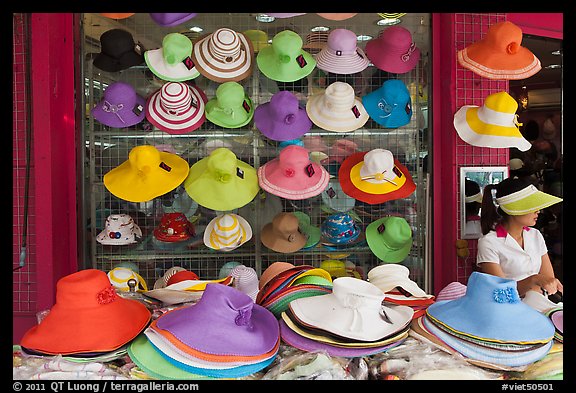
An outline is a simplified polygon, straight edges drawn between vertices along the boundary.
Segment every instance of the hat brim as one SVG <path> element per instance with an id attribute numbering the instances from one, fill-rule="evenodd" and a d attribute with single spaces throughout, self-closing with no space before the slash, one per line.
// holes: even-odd
<path id="1" fill-rule="evenodd" d="M 308 76 L 316 68 L 316 61 L 312 55 L 304 50 L 301 50 L 300 55 L 305 64 L 301 67 L 294 58 L 288 63 L 281 62 L 272 45 L 261 49 L 256 57 L 257 66 L 262 73 L 268 78 L 278 82 L 294 82 Z"/>
<path id="2" fill-rule="evenodd" d="M 291 242 L 285 239 L 279 237 L 273 232 L 273 223 L 267 223 L 262 229 L 260 233 L 261 241 L 265 246 L 271 250 L 282 253 L 292 253 L 297 251 L 303 248 L 307 241 L 306 237 L 299 232 L 295 234 L 295 239 Z"/>
<path id="3" fill-rule="evenodd" d="M 181 24 L 184 23 L 193 18 L 198 14 L 196 13 L 190 13 L 176 19 L 168 21 L 168 22 L 163 20 L 159 17 L 153 13 L 150 13 L 150 16 L 153 21 L 157 24 L 164 27 L 173 27 Z"/>
<path id="4" fill-rule="evenodd" d="M 403 261 L 409 255 L 413 242 L 412 236 L 402 247 L 395 249 L 388 246 L 382 241 L 382 237 L 378 230 L 379 226 L 387 221 L 386 217 L 371 222 L 366 228 L 366 240 L 371 251 L 382 261 L 390 263 L 398 263 Z"/>
<path id="5" fill-rule="evenodd" d="M 235 217 L 238 221 L 238 224 L 240 232 L 240 242 L 236 244 L 232 245 L 227 245 L 217 242 L 215 238 L 212 235 L 215 226 L 220 216 L 218 216 L 212 219 L 207 226 L 204 232 L 203 239 L 205 246 L 215 250 L 222 251 L 231 251 L 239 247 L 250 240 L 253 234 L 252 229 L 248 221 L 241 216 L 236 214 Z"/>
<path id="6" fill-rule="evenodd" d="M 250 108 L 247 113 L 243 105 L 233 108 L 231 114 L 222 111 L 218 104 L 218 99 L 215 97 L 209 100 L 206 105 L 206 118 L 211 122 L 219 126 L 226 128 L 239 128 L 244 126 L 250 122 L 254 115 L 254 107 L 252 101 L 249 96 L 245 93 L 244 100 Z"/>
<path id="7" fill-rule="evenodd" d="M 175 154 L 159 151 L 161 161 L 170 168 L 170 172 L 158 167 L 150 168 L 150 172 L 143 178 L 139 174 L 132 166 L 129 160 L 127 160 L 104 175 L 104 185 L 113 195 L 121 199 L 131 202 L 146 202 L 171 191 L 178 187 L 187 177 L 190 169 L 188 165 L 187 161 Z"/>
<path id="8" fill-rule="evenodd" d="M 364 183 L 360 180 L 358 164 L 363 162 L 364 157 L 367 152 L 359 152 L 351 155 L 344 160 L 339 168 L 338 173 L 340 184 L 344 193 L 355 199 L 371 205 L 383 203 L 392 200 L 401 199 L 409 196 L 415 191 L 416 187 L 407 168 L 396 159 L 394 159 L 395 168 L 401 173 L 403 178 L 397 178 L 398 185 L 396 186 L 387 182 L 383 182 L 382 184 Z"/>
<path id="9" fill-rule="evenodd" d="M 340 21 L 344 20 L 349 19 L 358 14 L 356 13 L 317 13 L 317 15 L 318 15 L 325 19 L 335 21 Z"/>
<path id="10" fill-rule="evenodd" d="M 337 112 L 328 109 L 328 107 L 325 103 L 325 93 L 321 92 L 310 96 L 306 105 L 306 110 L 309 117 L 316 126 L 329 131 L 340 132 L 348 132 L 356 130 L 365 125 L 369 118 L 360 98 L 355 97 L 354 102 L 355 106 L 358 110 L 359 114 L 357 118 L 352 109 L 341 112 Z"/>
<path id="11" fill-rule="evenodd" d="M 507 126 L 486 123 L 478 118 L 478 110 L 480 107 L 472 105 L 467 105 L 460 108 L 454 116 L 453 124 L 460 138 L 467 143 L 474 146 L 497 148 L 515 147 L 522 151 L 527 151 L 533 146 L 529 141 L 525 139 L 516 125 L 512 123 Z"/>
<path id="12" fill-rule="evenodd" d="M 509 215 L 517 216 L 535 212 L 555 204 L 563 201 L 563 199 L 547 193 L 537 190 L 537 191 L 528 196 L 517 201 L 499 205 L 502 210 Z"/>
<path id="13" fill-rule="evenodd" d="M 280 121 L 276 120 L 270 102 L 268 102 L 258 106 L 255 110 L 254 115 L 254 124 L 256 127 L 263 135 L 272 140 L 279 141 L 287 141 L 299 138 L 308 132 L 311 128 L 313 123 L 308 117 L 305 108 L 301 108 L 299 107 L 293 118 L 293 122 L 286 124 L 281 118 Z"/>
<path id="14" fill-rule="evenodd" d="M 126 108 L 126 110 L 122 109 L 115 113 L 104 111 L 103 106 L 101 103 L 92 108 L 91 113 L 93 117 L 101 123 L 110 127 L 119 128 L 126 128 L 140 123 L 146 116 L 146 99 L 140 95 L 136 95 L 136 104 L 142 108 L 139 114 L 133 111 L 134 108 Z"/>
<path id="15" fill-rule="evenodd" d="M 285 178 L 281 168 L 279 159 L 273 159 L 258 168 L 258 179 L 260 187 L 268 193 L 290 200 L 301 200 L 313 197 L 320 194 L 327 186 L 330 178 L 329 174 L 323 166 L 314 162 L 310 163 L 315 173 L 311 176 L 304 174 L 300 177 L 301 182 L 296 181 L 296 176 L 290 178 L 291 180 L 281 185 L 276 179 L 284 180 Z"/>
<path id="16" fill-rule="evenodd" d="M 368 67 L 370 62 L 368 58 L 360 47 L 356 47 L 356 52 L 352 54 L 337 56 L 326 44 L 316 56 L 317 68 L 327 72 L 347 75 L 362 72 Z"/>
<path id="17" fill-rule="evenodd" d="M 421 54 L 420 50 L 417 46 L 406 61 L 402 61 L 402 57 L 405 53 L 386 46 L 380 39 L 373 39 L 368 41 L 365 48 L 365 52 L 376 68 L 392 73 L 399 74 L 407 73 L 414 69 L 420 60 Z"/>
<path id="18" fill-rule="evenodd" d="M 383 112 L 379 107 L 379 101 L 382 96 L 378 90 L 376 90 L 362 97 L 362 102 L 366 111 L 369 114 L 370 118 L 383 127 L 393 129 L 401 127 L 410 123 L 413 112 L 411 108 L 411 99 L 408 95 L 408 103 L 410 103 L 410 112 L 406 114 L 405 105 L 402 107 L 399 106 L 395 107 L 389 115 L 385 117 L 381 116 Z"/>
<path id="19" fill-rule="evenodd" d="M 529 78 L 541 70 L 541 62 L 531 51 L 524 47 L 520 47 L 516 53 L 512 56 L 504 52 L 495 54 L 494 50 L 488 49 L 483 41 L 479 41 L 457 52 L 457 59 L 459 64 L 463 67 L 485 78 L 495 80 L 517 80 Z"/>
<path id="20" fill-rule="evenodd" d="M 165 131 L 170 134 L 184 134 L 198 129 L 206 120 L 205 109 L 208 99 L 204 92 L 195 86 L 186 84 L 194 101 L 198 105 L 195 108 L 192 104 L 188 110 L 178 115 L 171 114 L 164 109 L 160 100 L 161 89 L 159 89 L 148 97 L 146 107 L 147 107 L 146 116 L 149 121 L 155 126 L 161 130 Z"/>
<path id="21" fill-rule="evenodd" d="M 115 238 L 113 239 L 108 236 L 108 229 L 104 229 L 97 235 L 96 239 L 100 244 L 107 245 L 125 245 L 137 243 L 138 239 L 142 237 L 142 232 L 139 226 L 134 223 L 133 229 L 133 233 L 129 234 L 132 236 L 117 239 Z"/>
<path id="22" fill-rule="evenodd" d="M 147 65 L 151 72 L 159 78 L 163 80 L 175 82 L 181 82 L 194 79 L 200 75 L 195 66 L 190 69 L 182 62 L 172 65 L 166 63 L 163 54 L 163 48 L 158 48 L 160 49 L 149 50 L 144 53 L 144 58 Z"/>

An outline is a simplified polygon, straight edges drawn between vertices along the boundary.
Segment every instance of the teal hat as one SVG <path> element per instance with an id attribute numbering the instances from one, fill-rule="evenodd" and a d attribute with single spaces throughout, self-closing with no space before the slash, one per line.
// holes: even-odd
<path id="1" fill-rule="evenodd" d="M 305 212 L 296 211 L 292 213 L 298 218 L 299 224 L 299 230 L 304 234 L 307 239 L 306 243 L 302 249 L 306 249 L 311 248 L 315 246 L 319 243 L 321 236 L 321 232 L 320 228 L 315 226 L 311 225 L 311 219 Z"/>
<path id="2" fill-rule="evenodd" d="M 374 221 L 367 226 L 366 231 L 366 239 L 369 247 L 376 257 L 385 262 L 392 263 L 398 263 L 404 260 L 408 255 L 413 243 L 411 227 L 404 218 L 395 216 L 387 216 Z"/>
<path id="3" fill-rule="evenodd" d="M 313 71 L 316 66 L 316 61 L 311 54 L 302 49 L 303 41 L 301 37 L 293 31 L 289 30 L 285 30 L 278 33 L 273 37 L 271 46 L 261 48 L 256 58 L 258 67 L 265 76 L 275 81 L 282 82 L 293 82 L 308 76 Z"/>
<path id="4" fill-rule="evenodd" d="M 194 64 L 191 57 L 193 45 L 191 40 L 186 36 L 180 33 L 170 33 L 164 36 L 162 43 L 162 48 L 145 51 L 144 58 L 146 63 L 151 72 L 159 78 L 163 80 L 175 82 L 181 82 L 193 79 L 200 75 Z"/>
<path id="5" fill-rule="evenodd" d="M 240 128 L 247 124 L 252 120 L 254 113 L 254 108 L 251 99 L 245 92 L 243 86 L 238 83 L 233 81 L 221 83 L 216 90 L 216 96 L 208 101 L 206 105 L 206 118 L 213 123 L 224 128 Z"/>

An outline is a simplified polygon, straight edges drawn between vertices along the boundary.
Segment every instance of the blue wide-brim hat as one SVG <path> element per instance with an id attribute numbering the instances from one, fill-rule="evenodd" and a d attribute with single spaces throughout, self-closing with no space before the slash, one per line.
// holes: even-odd
<path id="1" fill-rule="evenodd" d="M 385 128 L 397 128 L 405 125 L 410 122 L 412 114 L 412 106 L 411 97 L 407 88 L 403 81 L 398 79 L 390 79 L 385 81 L 381 87 L 362 97 L 362 102 L 371 119 Z"/>
<path id="2" fill-rule="evenodd" d="M 461 335 L 492 342 L 525 344 L 548 343 L 554 336 L 555 328 L 551 321 L 544 315 L 521 301 L 517 289 L 517 281 L 479 272 L 473 272 L 469 278 L 465 295 L 454 300 L 439 301 L 429 306 L 426 312 L 427 317 L 437 325 L 441 325 Z"/>

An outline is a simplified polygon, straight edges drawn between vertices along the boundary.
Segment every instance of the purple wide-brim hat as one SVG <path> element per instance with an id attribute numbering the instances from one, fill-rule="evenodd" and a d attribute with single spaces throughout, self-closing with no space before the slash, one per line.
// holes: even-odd
<path id="1" fill-rule="evenodd" d="M 133 89 L 129 84 L 121 82 L 116 82 L 107 88 L 104 94 L 104 98 L 90 111 L 92 115 L 96 120 L 105 125 L 116 128 L 124 128 L 132 126 L 143 121 L 146 115 L 146 99 L 135 93 Z"/>
<path id="2" fill-rule="evenodd" d="M 310 339 L 300 335 L 288 327 L 288 326 L 283 320 L 279 320 L 280 331 L 282 340 L 288 344 L 298 349 L 309 352 L 322 351 L 326 351 L 330 356 L 349 357 L 360 357 L 372 355 L 377 353 L 384 352 L 401 344 L 405 341 L 405 338 L 383 346 L 377 347 L 368 347 L 364 348 L 350 347 L 340 347 L 333 345 Z"/>
<path id="3" fill-rule="evenodd" d="M 195 17 L 198 13 L 148 13 L 154 22 L 161 26 L 167 27 L 171 27 L 176 26 L 185 22 Z"/>
<path id="4" fill-rule="evenodd" d="M 277 319 L 269 310 L 255 303 L 249 296 L 235 288 L 217 283 L 208 284 L 200 300 L 193 306 L 176 309 L 165 314 L 158 318 L 156 322 L 157 328 L 170 332 L 184 344 L 198 351 L 215 355 L 256 356 L 273 351 L 278 341 L 280 333 Z"/>
<path id="5" fill-rule="evenodd" d="M 254 119 L 255 125 L 267 138 L 277 141 L 287 141 L 299 138 L 311 129 L 313 123 L 308 116 L 306 109 L 299 106 L 298 99 L 294 94 L 289 91 L 283 90 L 274 94 L 269 102 L 262 104 L 255 108 Z"/>

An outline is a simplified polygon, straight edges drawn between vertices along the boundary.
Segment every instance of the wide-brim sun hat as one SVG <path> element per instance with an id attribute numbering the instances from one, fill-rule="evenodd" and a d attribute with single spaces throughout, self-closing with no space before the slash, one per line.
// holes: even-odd
<path id="1" fill-rule="evenodd" d="M 262 243 L 268 248 L 274 251 L 282 253 L 290 253 L 295 252 L 303 248 L 307 241 L 306 237 L 299 231 L 299 220 L 293 213 L 287 212 L 282 212 L 275 216 L 272 222 L 265 224 L 262 228 L 260 235 Z"/>
<path id="2" fill-rule="evenodd" d="M 326 169 L 321 165 L 309 159 L 309 152 L 305 147 L 293 144 L 287 146 L 281 150 L 278 157 L 274 158 L 260 166 L 257 171 L 259 184 L 262 189 L 269 193 L 286 199 L 295 200 L 300 200 L 310 198 L 320 194 L 327 186 L 330 178 Z"/>
<path id="3" fill-rule="evenodd" d="M 131 85 L 125 82 L 118 81 L 109 85 L 104 91 L 104 97 L 95 107 L 91 109 L 91 114 L 96 120 L 105 125 L 116 128 L 126 128 L 140 123 L 146 116 L 145 103 L 146 105 L 146 99 L 137 93 Z"/>
<path id="4" fill-rule="evenodd" d="M 198 13 L 149 13 L 152 20 L 157 24 L 164 27 L 173 27 L 182 24 L 195 17 Z"/>
<path id="5" fill-rule="evenodd" d="M 421 54 L 420 50 L 413 41 L 411 32 L 407 29 L 401 26 L 390 26 L 381 31 L 377 37 L 368 41 L 365 47 L 365 53 L 374 65 L 378 69 L 392 73 L 398 74 L 402 74 L 412 71 L 417 65 Z"/>
<path id="6" fill-rule="evenodd" d="M 461 139 L 469 144 L 475 146 L 495 148 L 516 148 L 522 151 L 527 151 L 533 146 L 522 134 L 519 129 L 520 123 L 518 123 L 516 112 L 518 108 L 518 102 L 504 90 L 500 92 L 492 93 L 486 97 L 482 106 L 472 105 L 465 105 L 458 109 L 454 116 L 453 123 L 456 130 Z"/>
<path id="7" fill-rule="evenodd" d="M 135 300 L 120 297 L 112 286 L 105 272 L 94 269 L 86 269 L 65 276 L 58 280 L 56 287 L 56 302 L 46 317 L 37 325 L 28 330 L 21 339 L 20 345 L 25 348 L 53 355 L 62 354 L 79 354 L 84 353 L 107 352 L 117 349 L 127 344 L 141 333 L 150 321 L 151 315 L 149 310 L 141 303 Z"/>
<path id="8" fill-rule="evenodd" d="M 366 228 L 366 240 L 371 251 L 382 261 L 388 263 L 399 263 L 406 259 L 410 252 L 413 243 L 412 234 L 412 229 L 408 223 L 404 218 L 395 216 L 389 216 L 372 221 Z"/>
<path id="9" fill-rule="evenodd" d="M 418 286 L 418 284 L 409 278 L 410 271 L 406 266 L 395 264 L 384 264 L 372 268 L 368 273 L 368 281 L 375 285 L 385 293 L 393 290 L 398 286 L 410 293 L 413 297 L 422 298 L 431 298 L 433 295 L 428 294 Z"/>
<path id="10" fill-rule="evenodd" d="M 274 94 L 271 98 L 269 102 L 260 104 L 255 110 L 254 115 L 254 123 L 257 129 L 261 131 L 263 135 L 270 139 L 277 141 L 287 141 L 299 138 L 308 132 L 311 128 L 313 124 L 309 118 L 305 108 L 300 106 L 298 99 L 291 91 L 281 90 Z"/>
<path id="11" fill-rule="evenodd" d="M 144 63 L 144 55 L 145 49 L 141 44 L 136 42 L 130 32 L 123 29 L 117 28 L 105 31 L 100 37 L 100 41 L 101 51 L 93 58 L 93 65 L 101 70 L 108 72 L 118 72 Z"/>
<path id="12" fill-rule="evenodd" d="M 363 104 L 371 119 L 383 127 L 393 129 L 409 124 L 413 113 L 410 93 L 402 80 L 396 79 L 387 79 L 381 87 L 363 96 L 362 99 Z"/>
<path id="13" fill-rule="evenodd" d="M 563 201 L 563 199 L 539 190 L 533 185 L 531 184 L 520 190 L 502 197 L 495 198 L 495 200 L 498 205 L 506 214 L 516 216 L 535 212 Z"/>
<path id="14" fill-rule="evenodd" d="M 386 149 L 374 149 L 368 152 L 358 152 L 347 157 L 342 163 L 338 171 L 338 177 L 343 191 L 352 198 L 371 205 L 380 204 L 388 201 L 405 198 L 415 192 L 416 186 L 407 168 L 403 165 Z"/>
<path id="15" fill-rule="evenodd" d="M 238 83 L 233 81 L 228 81 L 219 85 L 216 91 L 216 95 L 207 102 L 205 110 L 207 119 L 217 125 L 226 128 L 239 128 L 244 126 L 252 120 L 255 110 L 251 99 L 248 94 L 244 92 L 244 87 Z"/>
<path id="16" fill-rule="evenodd" d="M 152 145 L 141 145 L 132 148 L 126 161 L 106 173 L 103 180 L 106 189 L 119 198 L 131 202 L 146 202 L 165 194 L 175 189 L 187 178 L 190 168 L 187 161 L 175 154 L 159 151 Z"/>
<path id="17" fill-rule="evenodd" d="M 305 326 L 315 327 L 344 338 L 365 341 L 376 341 L 395 333 L 409 325 L 414 312 L 410 307 L 402 306 L 388 307 L 382 304 L 385 296 L 383 292 L 374 285 L 366 281 L 350 277 L 339 277 L 334 280 L 332 293 L 324 295 L 296 299 L 289 304 L 289 311 Z"/>
<path id="18" fill-rule="evenodd" d="M 486 36 L 458 51 L 457 56 L 458 63 L 465 68 L 484 78 L 500 80 L 516 80 L 529 78 L 541 70 L 541 62 L 528 48 L 521 46 L 523 36 L 522 29 L 510 21 L 502 21 L 489 26 Z"/>
<path id="19" fill-rule="evenodd" d="M 316 56 L 317 68 L 327 72 L 339 74 L 352 74 L 364 71 L 368 66 L 370 62 L 362 48 L 357 46 L 357 36 L 353 31 L 342 28 L 338 28 L 331 31 L 328 36 L 327 42 Z"/>
<path id="20" fill-rule="evenodd" d="M 336 81 L 331 84 L 323 91 L 309 97 L 306 106 L 306 110 L 309 117 L 316 126 L 329 131 L 340 132 L 348 132 L 356 130 L 364 126 L 369 119 L 369 116 L 364 107 L 360 98 L 356 97 L 352 86 L 344 82 Z"/>
<path id="21" fill-rule="evenodd" d="M 316 66 L 316 61 L 312 55 L 303 49 L 303 42 L 301 37 L 293 31 L 289 30 L 285 30 L 276 34 L 273 38 L 270 46 L 262 48 L 256 57 L 256 62 L 260 71 L 268 78 L 278 82 L 292 82 L 300 80 L 312 73 Z"/>
<path id="22" fill-rule="evenodd" d="M 232 251 L 247 242 L 252 238 L 252 228 L 246 219 L 237 214 L 231 213 L 219 215 L 212 219 L 207 226 L 204 232 L 203 239 L 205 245 L 212 249 L 220 251 Z"/>
<path id="23" fill-rule="evenodd" d="M 252 74 L 254 63 L 254 52 L 251 40 L 242 33 L 224 27 L 218 29 L 211 33 L 201 36 L 194 42 L 192 54 L 192 59 L 197 69 L 202 75 L 211 80 L 220 83 L 231 81 L 238 82 L 248 77 Z"/>
<path id="24" fill-rule="evenodd" d="M 473 272 L 468 279 L 466 294 L 454 300 L 438 301 L 428 307 L 425 315 L 436 324 L 440 324 L 462 335 L 491 342 L 528 344 L 547 343 L 554 337 L 554 326 L 546 316 L 521 301 L 518 294 L 516 281 L 479 272 Z M 531 329 L 526 329 L 527 325 Z"/>
<path id="25" fill-rule="evenodd" d="M 265 47 L 270 45 L 268 35 L 268 33 L 262 30 L 256 29 L 251 29 L 241 32 L 251 40 L 255 54 L 259 52 L 261 48 Z"/>
<path id="26" fill-rule="evenodd" d="M 186 191 L 200 206 L 217 211 L 229 211 L 240 208 L 253 200 L 260 190 L 256 170 L 248 164 L 238 159 L 232 151 L 226 148 L 217 148 L 207 157 L 201 159 L 189 168 L 189 174 L 184 183 Z"/>
<path id="27" fill-rule="evenodd" d="M 204 92 L 198 87 L 182 82 L 167 82 L 159 89 L 150 95 L 147 100 L 147 106 L 146 117 L 152 124 L 161 130 L 171 134 L 183 134 L 191 132 L 200 127 L 204 122 L 206 118 L 205 111 L 206 104 L 208 100 Z"/>
<path id="28" fill-rule="evenodd" d="M 164 36 L 161 48 L 149 50 L 144 53 L 144 59 L 150 71 L 159 78 L 166 81 L 181 82 L 194 79 L 200 75 L 193 62 L 191 56 L 193 45 L 189 38 L 180 33 L 170 33 Z"/>

